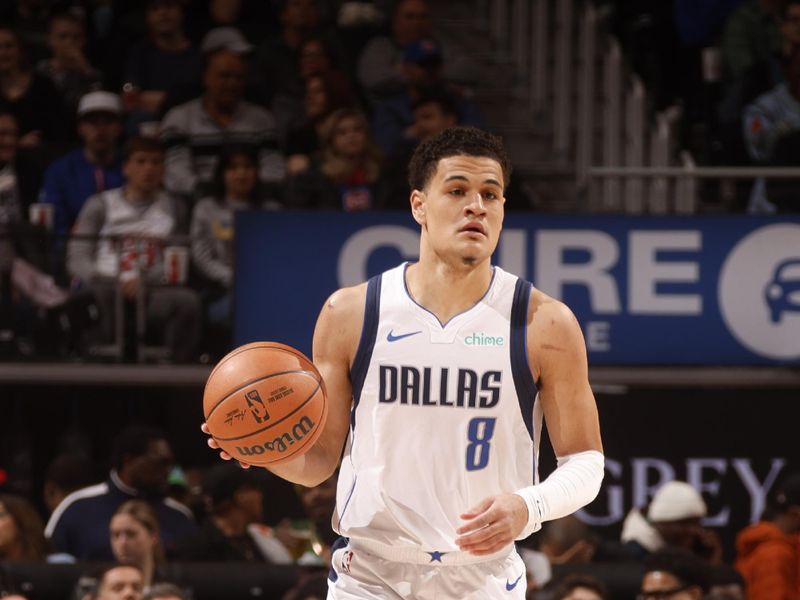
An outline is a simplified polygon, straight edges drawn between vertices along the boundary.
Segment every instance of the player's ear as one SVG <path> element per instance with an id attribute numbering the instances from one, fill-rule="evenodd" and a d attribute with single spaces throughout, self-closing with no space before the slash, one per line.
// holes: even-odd
<path id="1" fill-rule="evenodd" d="M 419 190 L 413 190 L 410 197 L 410 202 L 412 215 L 416 222 L 421 225 L 425 225 L 425 193 Z"/>

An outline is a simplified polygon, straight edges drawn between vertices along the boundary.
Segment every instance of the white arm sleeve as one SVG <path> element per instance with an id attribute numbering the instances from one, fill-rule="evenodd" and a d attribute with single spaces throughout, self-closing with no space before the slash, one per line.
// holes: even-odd
<path id="1" fill-rule="evenodd" d="M 544 521 L 556 519 L 569 515 L 591 502 L 599 492 L 604 474 L 604 455 L 598 451 L 590 450 L 558 458 L 556 470 L 542 483 L 521 489 L 515 492 L 524 500 L 528 509 L 528 522 L 517 539 L 523 539 L 539 529 Z"/>

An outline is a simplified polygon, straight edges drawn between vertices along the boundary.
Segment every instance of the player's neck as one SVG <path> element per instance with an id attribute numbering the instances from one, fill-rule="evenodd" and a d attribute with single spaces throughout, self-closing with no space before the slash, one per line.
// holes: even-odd
<path id="1" fill-rule="evenodd" d="M 486 293 L 492 280 L 492 268 L 488 259 L 477 265 L 468 267 L 451 265 L 445 262 L 421 261 L 409 266 L 406 272 L 406 283 L 410 294 L 415 301 L 437 316 L 442 323 L 447 323 L 450 319 L 474 306 Z"/>

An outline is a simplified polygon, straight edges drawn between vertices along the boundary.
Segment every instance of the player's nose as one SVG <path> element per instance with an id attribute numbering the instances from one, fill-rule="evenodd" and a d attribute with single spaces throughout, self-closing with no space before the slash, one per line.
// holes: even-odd
<path id="1" fill-rule="evenodd" d="M 466 206 L 467 211 L 473 214 L 484 214 L 486 210 L 483 197 L 480 192 L 474 192 L 469 195 L 469 201 Z"/>

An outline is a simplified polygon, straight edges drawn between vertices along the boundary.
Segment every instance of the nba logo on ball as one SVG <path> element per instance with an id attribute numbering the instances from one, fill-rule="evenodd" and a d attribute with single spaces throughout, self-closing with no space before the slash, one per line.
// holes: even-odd
<path id="1" fill-rule="evenodd" d="M 321 433 L 327 417 L 327 400 L 323 381 L 315 366 L 304 354 L 294 348 L 275 342 L 256 342 L 237 348 L 221 359 L 208 378 L 203 397 L 203 407 L 207 428 L 221 449 L 232 456 L 249 464 L 260 466 L 273 465 L 302 455 L 311 448 Z"/>
<path id="2" fill-rule="evenodd" d="M 259 394 L 258 390 L 251 390 L 245 394 L 248 407 L 250 411 L 257 423 L 262 423 L 270 418 L 265 405 Z"/>

